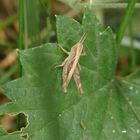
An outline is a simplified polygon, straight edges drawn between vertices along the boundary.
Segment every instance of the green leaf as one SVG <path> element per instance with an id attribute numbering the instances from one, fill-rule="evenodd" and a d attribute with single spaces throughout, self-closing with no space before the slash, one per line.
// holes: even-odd
<path id="1" fill-rule="evenodd" d="M 4 130 L 0 128 L 0 140 L 23 140 L 19 134 L 17 133 L 9 134 Z"/>
<path id="2" fill-rule="evenodd" d="M 84 17 L 81 25 L 75 21 L 61 16 L 57 16 L 57 31 L 58 43 L 68 50 L 77 42 L 78 42 L 83 33 L 87 31 L 89 32 L 87 38 L 84 43 L 84 47 L 86 52 L 86 56 L 81 56 L 80 62 L 81 68 L 80 74 L 84 92 L 83 96 L 79 94 L 73 79 L 70 82 L 67 95 L 64 93 L 62 87 L 62 68 L 54 68 L 56 65 L 61 63 L 67 56 L 58 48 L 56 44 L 47 44 L 31 49 L 20 51 L 20 59 L 25 72 L 25 76 L 4 85 L 5 94 L 13 101 L 0 107 L 0 115 L 5 113 L 14 114 L 21 112 L 26 113 L 28 120 L 28 126 L 17 133 L 6 134 L 0 135 L 0 139 L 10 139 L 11 136 L 16 136 L 15 140 L 21 139 L 20 135 L 28 134 L 29 140 L 39 140 L 37 139 L 46 140 L 88 140 L 140 140 L 140 116 L 139 112 L 140 106 L 139 99 L 140 101 L 140 87 L 138 83 L 136 86 L 131 78 L 118 79 L 114 78 L 117 59 L 117 54 L 116 43 L 114 39 L 113 34 L 110 28 L 104 30 L 97 20 L 92 14 L 92 12 L 87 10 L 84 15 Z"/>

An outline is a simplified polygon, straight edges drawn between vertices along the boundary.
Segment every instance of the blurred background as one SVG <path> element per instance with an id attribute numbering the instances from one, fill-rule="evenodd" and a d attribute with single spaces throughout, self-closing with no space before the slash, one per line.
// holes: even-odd
<path id="1" fill-rule="evenodd" d="M 3 93 L 1 86 L 7 82 L 16 79 L 22 75 L 21 68 L 18 58 L 18 55 L 16 49 L 26 49 L 40 45 L 44 43 L 51 42 L 57 42 L 56 34 L 55 19 L 55 15 L 64 15 L 68 17 L 73 18 L 80 22 L 81 22 L 82 18 L 82 12 L 86 6 L 90 6 L 93 10 L 93 12 L 104 26 L 104 27 L 111 26 L 114 32 L 114 36 L 118 29 L 124 15 L 128 0 L 18 0 L 0 0 L 0 105 L 10 101 Z M 137 0 L 137 2 L 133 17 L 129 23 L 122 42 L 121 47 L 119 54 L 119 60 L 117 68 L 116 75 L 123 76 L 127 75 L 137 69 L 140 65 L 140 0 Z M 16 116 L 11 116 L 6 115 L 2 116 L 2 122 L 0 123 L 8 132 L 12 132 L 19 129 L 16 126 Z M 25 127 L 25 121 L 21 122 L 21 127 Z M 26 119 L 24 114 L 20 113 L 19 116 Z"/>

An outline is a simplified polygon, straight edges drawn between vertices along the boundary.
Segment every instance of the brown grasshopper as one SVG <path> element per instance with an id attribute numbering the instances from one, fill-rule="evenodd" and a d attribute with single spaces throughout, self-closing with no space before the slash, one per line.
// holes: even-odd
<path id="1" fill-rule="evenodd" d="M 59 46 L 62 50 L 63 51 L 68 54 L 68 57 L 64 60 L 62 64 L 55 67 L 63 67 L 63 72 L 62 76 L 63 78 L 63 91 L 66 92 L 67 92 L 67 87 L 73 75 L 73 77 L 79 92 L 82 94 L 83 92 L 82 83 L 81 85 L 80 76 L 80 67 L 79 60 L 81 55 L 84 54 L 83 45 L 84 40 L 86 39 L 88 31 L 87 33 L 86 31 L 86 34 L 85 32 L 81 38 L 80 38 L 79 42 L 74 45 L 71 49 L 70 52 L 66 51 L 65 49 L 60 46 Z"/>

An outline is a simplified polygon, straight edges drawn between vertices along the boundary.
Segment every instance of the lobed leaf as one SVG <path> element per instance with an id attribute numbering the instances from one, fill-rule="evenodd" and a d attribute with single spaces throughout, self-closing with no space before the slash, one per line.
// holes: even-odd
<path id="1" fill-rule="evenodd" d="M 4 85 L 5 94 L 13 101 L 0 107 L 0 114 L 4 114 L 6 113 L 13 114 L 23 112 L 28 116 L 28 126 L 17 133 L 8 134 L 4 133 L 0 130 L 0 139 L 13 139 L 10 137 L 14 137 L 14 140 L 18 140 L 22 138 L 19 136 L 27 133 L 30 140 L 57 140 L 112 140 L 110 139 L 119 140 L 140 140 L 140 120 L 139 115 L 140 102 L 139 104 L 140 96 L 140 88 L 139 84 L 135 85 L 134 81 L 130 78 L 118 79 L 114 78 L 117 59 L 117 53 L 116 44 L 113 37 L 113 33 L 109 27 L 105 31 L 96 18 L 92 15 L 91 11 L 87 10 L 84 15 L 84 17 L 81 25 L 75 21 L 61 16 L 57 16 L 57 31 L 58 43 L 68 50 L 78 41 L 84 32 L 89 31 L 88 36 L 84 43 L 84 47 L 87 55 L 80 58 L 81 71 L 80 75 L 84 90 L 84 95 L 81 96 L 78 92 L 75 84 L 72 79 L 70 83 L 67 94 L 63 93 L 62 86 L 62 68 L 54 68 L 56 64 L 62 63 L 66 56 L 57 46 L 56 44 L 47 44 L 31 49 L 20 51 L 20 59 L 25 72 L 25 76 Z"/>

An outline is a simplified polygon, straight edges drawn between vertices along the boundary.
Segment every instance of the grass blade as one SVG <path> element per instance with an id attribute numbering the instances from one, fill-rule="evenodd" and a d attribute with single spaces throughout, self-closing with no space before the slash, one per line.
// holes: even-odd
<path id="1" fill-rule="evenodd" d="M 135 6 L 137 0 L 129 0 L 127 8 L 123 19 L 121 24 L 117 33 L 116 40 L 117 41 L 117 45 L 120 46 L 120 44 L 124 35 L 126 29 L 128 24 L 131 19 Z"/>

